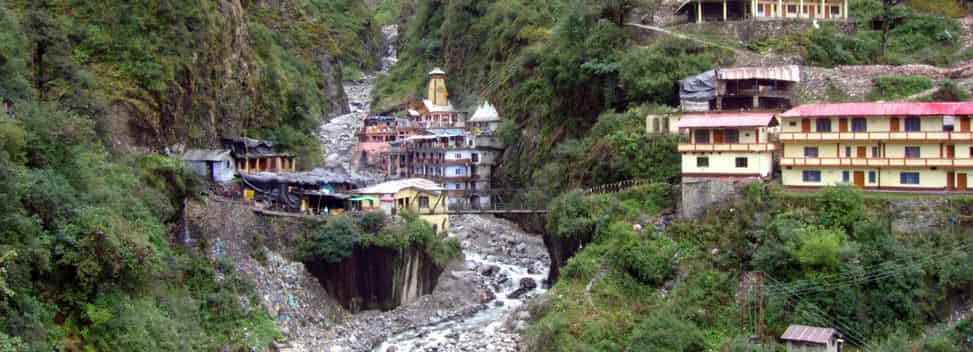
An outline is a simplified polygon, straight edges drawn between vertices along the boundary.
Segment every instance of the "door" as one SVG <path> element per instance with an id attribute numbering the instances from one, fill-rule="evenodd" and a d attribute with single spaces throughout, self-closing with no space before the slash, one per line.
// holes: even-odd
<path id="1" fill-rule="evenodd" d="M 816 6 L 817 5 L 810 5 L 809 8 L 810 13 L 810 17 L 813 18 L 817 17 Z"/>
<path id="2" fill-rule="evenodd" d="M 897 118 L 892 118 L 890 121 L 890 131 L 893 132 L 899 132 L 899 119 Z"/>
<path id="3" fill-rule="evenodd" d="M 866 151 L 867 151 L 866 147 L 862 146 L 858 146 L 857 149 L 856 154 L 857 152 L 857 158 L 866 158 Z"/>
<path id="4" fill-rule="evenodd" d="M 948 172 L 947 173 L 947 189 L 950 190 L 955 190 L 956 187 L 955 182 L 955 173 L 954 171 L 950 171 Z"/>
<path id="5" fill-rule="evenodd" d="M 962 117 L 960 120 L 960 131 L 963 132 L 969 132 L 970 130 L 970 118 L 968 117 Z"/>
<path id="6" fill-rule="evenodd" d="M 855 171 L 854 174 L 854 184 L 856 188 L 864 188 L 865 186 L 865 175 L 864 171 Z"/>
<path id="7" fill-rule="evenodd" d="M 957 176 L 957 189 L 960 191 L 966 191 L 967 189 L 967 174 L 965 173 L 958 173 Z"/>
<path id="8" fill-rule="evenodd" d="M 954 159 L 955 157 L 955 145 L 948 145 L 946 148 L 946 155 L 947 159 Z"/>
<path id="9" fill-rule="evenodd" d="M 839 132 L 848 132 L 848 119 L 844 118 L 840 119 L 839 120 Z"/>
<path id="10" fill-rule="evenodd" d="M 714 130 L 713 133 L 713 143 L 716 144 L 723 144 L 725 139 L 724 136 L 724 130 Z"/>
<path id="11" fill-rule="evenodd" d="M 801 124 L 801 129 L 803 133 L 807 133 L 811 132 L 811 123 L 810 119 L 802 119 Z"/>

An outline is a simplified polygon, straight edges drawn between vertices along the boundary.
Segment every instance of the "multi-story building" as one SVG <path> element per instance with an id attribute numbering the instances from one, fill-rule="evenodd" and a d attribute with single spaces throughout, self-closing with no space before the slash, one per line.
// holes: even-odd
<path id="1" fill-rule="evenodd" d="M 840 184 L 851 184 L 862 189 L 902 191 L 968 191 L 968 176 L 973 170 L 973 135 L 969 122 L 973 114 L 973 102 L 957 103 L 855 103 L 803 105 L 783 113 L 780 139 L 783 151 L 780 161 L 783 185 L 792 188 L 812 188 Z"/>
<path id="2" fill-rule="evenodd" d="M 848 0 L 685 0 L 677 10 L 677 14 L 686 15 L 689 21 L 699 23 L 710 21 L 725 21 L 740 20 L 749 18 L 760 19 L 804 18 L 809 19 L 848 19 Z"/>
<path id="3" fill-rule="evenodd" d="M 770 138 L 768 129 L 777 125 L 777 120 L 772 112 L 760 113 L 708 113 L 683 115 L 678 124 L 679 130 L 688 132 L 689 142 L 678 145 L 678 150 L 682 155 L 682 175 L 684 180 L 696 178 L 728 178 L 761 179 L 770 177 L 773 170 L 773 155 L 777 145 Z"/>
<path id="4" fill-rule="evenodd" d="M 439 130 L 429 130 L 424 134 L 411 137 L 391 143 L 391 153 L 390 174 L 399 177 L 417 177 L 430 179 L 440 183 L 452 196 L 460 196 L 476 187 L 476 165 L 479 161 L 479 152 L 475 149 L 474 138 L 461 129 L 443 129 Z M 463 201 L 463 197 L 450 198 L 454 204 Z"/>
<path id="5" fill-rule="evenodd" d="M 372 167 L 382 170 L 386 170 L 390 149 L 390 142 L 403 139 L 415 135 L 418 131 L 414 122 L 407 119 L 391 116 L 370 116 L 365 119 L 362 129 L 358 133 L 359 142 L 356 147 L 354 161 L 358 167 Z"/>

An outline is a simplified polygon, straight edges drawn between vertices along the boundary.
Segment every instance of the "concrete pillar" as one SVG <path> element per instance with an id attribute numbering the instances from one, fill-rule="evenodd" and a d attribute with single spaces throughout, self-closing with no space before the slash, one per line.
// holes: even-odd
<path id="1" fill-rule="evenodd" d="M 703 19 L 702 11 L 703 9 L 702 4 L 702 0 L 698 0 L 697 3 L 697 23 L 702 23 Z"/>
<path id="2" fill-rule="evenodd" d="M 777 17 L 785 17 L 786 15 L 785 8 L 784 10 L 783 0 L 778 0 L 777 9 Z"/>
<path id="3" fill-rule="evenodd" d="M 723 16 L 723 20 L 725 23 L 728 19 L 727 12 L 727 0 L 723 0 L 722 4 Z"/>
<path id="4" fill-rule="evenodd" d="M 843 18 L 847 20 L 848 18 L 848 9 L 849 11 L 848 4 L 848 0 L 844 0 L 843 9 L 842 8 Z"/>
<path id="5" fill-rule="evenodd" d="M 828 16 L 828 14 L 825 3 L 825 0 L 820 0 L 820 4 L 821 18 L 827 18 Z"/>
<path id="6" fill-rule="evenodd" d="M 800 18 L 802 17 L 804 9 L 804 0 L 800 0 L 799 2 L 798 11 L 798 16 L 796 17 Z"/>

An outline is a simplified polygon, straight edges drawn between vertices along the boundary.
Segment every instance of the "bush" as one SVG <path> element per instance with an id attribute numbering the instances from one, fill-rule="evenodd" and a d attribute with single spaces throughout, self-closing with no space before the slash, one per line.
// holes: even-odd
<path id="1" fill-rule="evenodd" d="M 659 286 L 674 275 L 672 256 L 675 251 L 660 245 L 659 241 L 653 242 L 641 238 L 626 226 L 628 224 L 620 224 L 621 226 L 612 225 L 612 228 L 622 227 L 615 231 L 623 231 L 622 237 L 619 241 L 614 257 L 617 266 L 623 269 L 642 284 Z"/>
<path id="2" fill-rule="evenodd" d="M 578 192 L 574 191 L 563 194 L 550 203 L 547 219 L 547 228 L 549 232 L 560 237 L 571 238 L 588 238 L 594 234 L 596 222 L 592 217 L 593 209 L 591 201 Z"/>
<path id="3" fill-rule="evenodd" d="M 679 318 L 669 312 L 659 312 L 636 326 L 628 339 L 626 351 L 695 352 L 702 352 L 707 349 L 700 329 L 693 323 Z"/>
<path id="4" fill-rule="evenodd" d="M 375 235 L 380 233 L 385 227 L 387 220 L 386 214 L 382 211 L 375 211 L 366 213 L 361 219 L 360 222 L 360 226 L 363 231 L 367 233 Z"/>
<path id="5" fill-rule="evenodd" d="M 349 217 L 345 216 L 340 216 L 334 218 L 323 226 L 301 245 L 301 255 L 302 261 L 323 261 L 331 263 L 336 263 L 352 255 L 355 248 L 361 240 L 361 231 L 355 221 Z"/>
<path id="6" fill-rule="evenodd" d="M 862 222 L 865 218 L 865 210 L 864 197 L 862 193 L 850 186 L 836 186 L 834 187 L 828 187 L 821 191 L 818 198 L 818 211 L 821 223 L 825 226 L 832 227 L 837 227 L 843 230 L 847 233 L 851 233 L 855 224 Z"/>
<path id="7" fill-rule="evenodd" d="M 890 101 L 899 100 L 927 90 L 933 88 L 934 83 L 931 79 L 920 76 L 882 76 L 874 79 L 875 88 L 867 95 L 866 99 L 872 101 Z"/>

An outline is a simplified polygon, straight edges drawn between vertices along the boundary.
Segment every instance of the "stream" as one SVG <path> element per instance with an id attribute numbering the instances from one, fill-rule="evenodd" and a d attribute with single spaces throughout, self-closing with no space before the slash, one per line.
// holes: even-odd
<path id="1" fill-rule="evenodd" d="M 451 216 L 450 237 L 460 240 L 465 259 L 442 274 L 436 292 L 412 304 L 387 312 L 358 315 L 332 329 L 328 344 L 337 347 L 329 350 L 362 350 L 366 346 L 376 352 L 434 351 L 519 351 L 519 332 L 524 329 L 529 315 L 524 307 L 529 300 L 545 292 L 543 281 L 547 276 L 549 259 L 541 238 L 524 232 L 509 222 L 491 217 L 475 216 Z M 379 72 L 365 74 L 360 79 L 343 82 L 351 113 L 336 116 L 321 126 L 319 135 L 325 150 L 325 167 L 354 175 L 380 179 L 381 175 L 369 175 L 355 167 L 354 156 L 357 143 L 356 133 L 369 113 L 371 97 L 376 79 L 387 72 L 397 62 L 396 47 L 397 26 L 383 26 L 385 48 Z"/>

